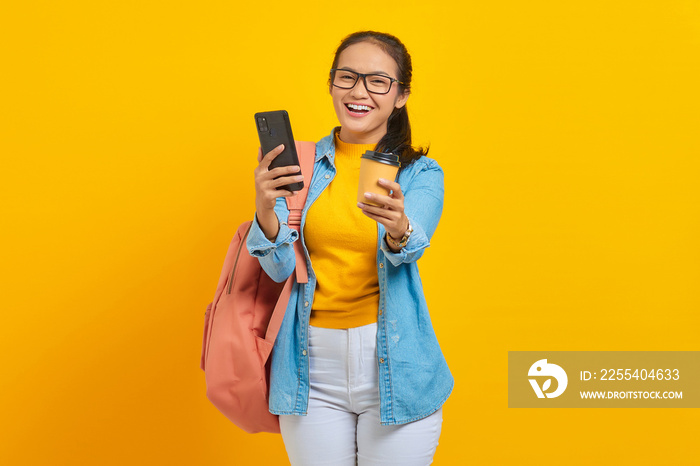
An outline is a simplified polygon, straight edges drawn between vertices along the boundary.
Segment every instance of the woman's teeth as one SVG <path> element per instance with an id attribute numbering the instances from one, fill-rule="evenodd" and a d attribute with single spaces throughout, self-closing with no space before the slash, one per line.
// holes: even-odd
<path id="1" fill-rule="evenodd" d="M 358 111 L 368 111 L 372 110 L 372 108 L 368 106 L 364 105 L 348 104 L 345 105 L 351 110 Z"/>

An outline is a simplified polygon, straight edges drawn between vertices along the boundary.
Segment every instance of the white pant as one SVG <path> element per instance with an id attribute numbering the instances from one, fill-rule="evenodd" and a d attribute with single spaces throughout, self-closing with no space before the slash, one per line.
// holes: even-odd
<path id="1" fill-rule="evenodd" d="M 295 466 L 336 465 L 383 465 L 422 466 L 431 464 L 440 436 L 442 420 L 442 409 L 423 419 L 403 425 L 381 426 L 379 413 L 378 364 L 376 356 L 376 323 L 361 327 L 348 329 L 332 329 L 309 327 L 310 389 L 308 412 L 307 416 L 285 415 L 279 417 L 282 435 L 291 464 Z"/>

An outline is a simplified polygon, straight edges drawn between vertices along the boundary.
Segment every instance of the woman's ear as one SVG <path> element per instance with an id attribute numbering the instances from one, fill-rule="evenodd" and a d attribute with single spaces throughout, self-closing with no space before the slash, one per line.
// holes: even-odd
<path id="1" fill-rule="evenodd" d="M 397 97 L 395 104 L 395 108 L 401 108 L 406 105 L 407 100 L 410 95 L 410 93 L 408 90 L 404 90 L 402 94 Z"/>

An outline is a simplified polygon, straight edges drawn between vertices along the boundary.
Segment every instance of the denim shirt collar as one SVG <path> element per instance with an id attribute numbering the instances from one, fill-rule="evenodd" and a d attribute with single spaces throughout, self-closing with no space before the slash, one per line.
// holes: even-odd
<path id="1" fill-rule="evenodd" d="M 339 126 L 333 129 L 330 134 L 319 141 L 316 145 L 316 151 L 315 162 L 319 162 L 322 158 L 326 157 L 334 168 L 335 166 L 334 160 L 335 156 L 335 146 L 334 141 L 335 133 L 340 130 Z"/>

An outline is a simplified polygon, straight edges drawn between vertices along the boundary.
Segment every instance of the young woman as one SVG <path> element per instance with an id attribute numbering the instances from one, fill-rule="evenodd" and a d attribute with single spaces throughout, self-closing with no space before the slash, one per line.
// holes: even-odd
<path id="1" fill-rule="evenodd" d="M 303 179 L 296 166 L 268 170 L 271 161 L 283 150 L 281 146 L 263 156 L 255 171 L 256 217 L 246 243 L 251 254 L 258 256 L 263 269 L 276 281 L 284 281 L 294 270 L 293 241 L 301 241 L 307 256 L 308 284 L 296 284 L 272 353 L 269 411 L 280 415 L 281 432 L 292 465 L 426 465 L 432 463 L 441 430 L 443 404 L 451 392 L 454 382 L 434 334 L 416 263 L 437 227 L 443 204 L 443 172 L 436 162 L 411 146 L 411 132 L 406 106 L 410 93 L 412 66 L 406 47 L 394 36 L 365 30 L 346 37 L 337 49 L 330 73 L 329 89 L 340 125 L 317 144 L 315 162 L 308 197 L 302 216 L 301 237 L 286 225 L 289 213 L 283 198 L 293 193 L 275 188 Z M 379 206 L 356 202 L 360 157 L 367 149 L 398 154 L 402 165 L 397 180 L 379 180 L 391 195 L 366 194 L 366 199 Z"/>

